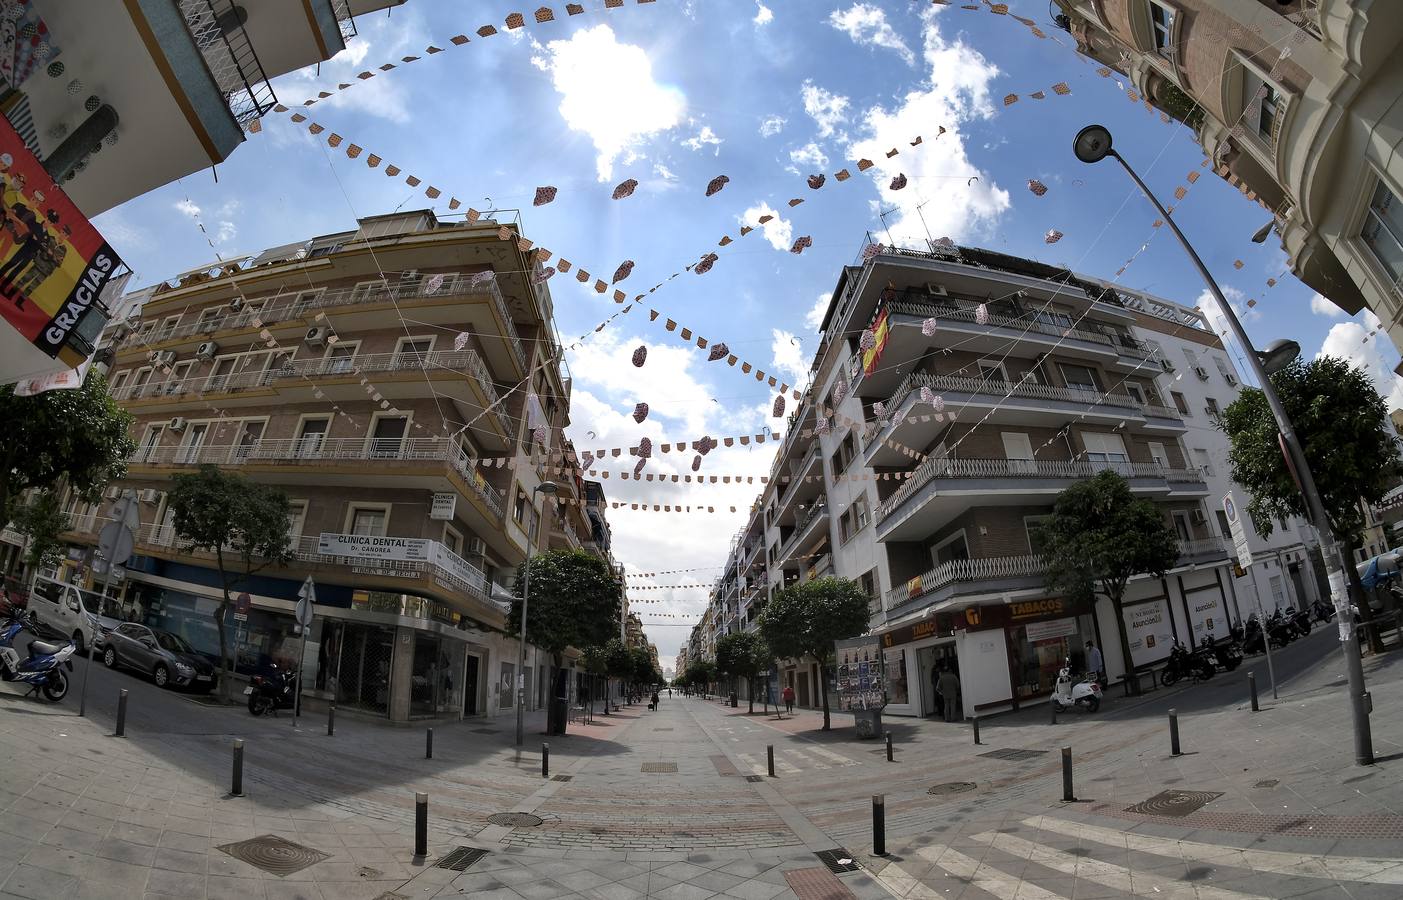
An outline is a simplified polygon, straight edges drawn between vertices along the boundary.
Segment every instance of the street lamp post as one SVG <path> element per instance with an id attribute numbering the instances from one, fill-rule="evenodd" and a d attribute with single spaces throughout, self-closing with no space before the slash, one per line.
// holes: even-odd
<path id="1" fill-rule="evenodd" d="M 1257 353 L 1231 306 L 1210 273 L 1168 212 L 1131 167 L 1113 148 L 1111 135 L 1103 125 L 1089 125 L 1080 130 L 1074 141 L 1074 155 L 1084 163 L 1095 163 L 1109 155 L 1115 158 L 1141 191 L 1154 205 L 1198 270 L 1220 307 L 1229 329 L 1246 351 L 1247 363 L 1261 386 L 1277 425 L 1286 459 L 1304 498 L 1308 512 L 1320 538 L 1333 602 L 1339 617 L 1339 634 L 1345 658 L 1353 723 L 1356 764 L 1371 765 L 1374 761 L 1369 714 L 1370 699 L 1365 685 L 1353 608 L 1349 601 L 1345 567 L 1349 564 L 1327 516 L 1310 468 L 1288 416 L 1270 381 L 1264 358 L 1274 371 L 1294 358 L 1292 342 L 1275 342 L 1264 355 Z"/>
<path id="2" fill-rule="evenodd" d="M 517 692 L 516 725 L 515 742 L 518 747 L 524 744 L 524 712 L 526 700 L 525 690 L 526 634 L 530 581 L 531 548 L 528 535 L 527 555 L 524 566 L 524 576 L 520 626 L 519 633 L 519 648 L 517 678 L 518 685 Z M 552 495 L 559 489 L 555 482 L 545 481 L 535 487 L 532 492 L 533 505 L 536 492 Z"/>

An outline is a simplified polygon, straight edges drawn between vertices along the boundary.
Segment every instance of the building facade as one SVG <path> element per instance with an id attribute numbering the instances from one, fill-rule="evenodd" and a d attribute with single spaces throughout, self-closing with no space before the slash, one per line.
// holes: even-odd
<path id="1" fill-rule="evenodd" d="M 961 680 L 965 714 L 1011 708 L 1046 697 L 1065 658 L 1083 665 L 1088 640 L 1101 645 L 1110 678 L 1161 664 L 1176 640 L 1191 648 L 1257 609 L 1310 602 L 1320 590 L 1297 522 L 1266 537 L 1251 533 L 1253 564 L 1238 574 L 1220 505 L 1229 489 L 1226 437 L 1213 426 L 1218 411 L 1235 397 L 1242 383 L 1221 343 L 1197 311 L 1039 263 L 969 247 L 932 252 L 890 249 L 842 272 L 824 321 L 810 389 L 791 417 L 757 511 L 743 533 L 763 535 L 757 580 L 765 587 L 751 608 L 785 585 L 833 574 L 857 580 L 870 595 L 871 626 L 886 648 L 889 713 L 928 716 L 936 711 L 933 682 L 943 667 L 954 667 Z M 1059 491 L 1108 467 L 1125 476 L 1134 495 L 1154 501 L 1180 538 L 1181 560 L 1165 577 L 1134 580 L 1123 609 L 1131 658 L 1122 653 L 1115 611 L 1107 600 L 1082 605 L 1047 592 L 1037 530 Z M 803 705 L 817 704 L 819 671 L 815 662 L 789 660 L 777 675 Z M 748 566 L 750 548 L 740 541 L 727 567 Z M 872 350 L 863 350 L 864 332 L 874 335 Z"/>
<path id="2" fill-rule="evenodd" d="M 544 703 L 548 657 L 532 647 L 518 679 L 516 638 L 506 632 L 509 604 L 498 599 L 529 552 L 581 547 L 608 560 L 607 528 L 561 430 L 568 417 L 569 379 L 560 366 L 549 290 L 531 277 L 537 262 L 519 247 L 514 223 L 502 240 L 497 222 L 447 223 L 421 210 L 362 219 L 353 230 L 267 251 L 258 257 L 187 274 L 150 291 L 137 317 L 111 332 L 113 359 L 109 376 L 112 395 L 137 419 L 126 481 L 108 488 L 108 500 L 130 490 L 142 509 L 136 554 L 111 590 L 132 617 L 178 632 L 204 653 L 218 653 L 213 610 L 221 594 L 212 557 L 182 547 L 167 498 L 170 477 L 209 463 L 282 489 L 292 501 L 293 560 L 262 569 L 239 585 L 251 596 L 246 620 L 237 624 L 238 672 L 298 660 L 291 612 L 304 578 L 316 579 L 318 605 L 302 665 L 313 696 L 399 721 L 417 717 L 493 715 L 514 709 L 514 684 L 522 685 L 532 709 Z M 72 548 L 63 577 L 89 578 L 90 549 L 110 503 L 88 504 L 69 500 Z M 545 453 L 555 455 L 563 472 L 554 498 L 536 489 L 547 476 Z"/>
<path id="3" fill-rule="evenodd" d="M 1292 271 L 1306 284 L 1352 315 L 1367 306 L 1379 317 L 1396 346 L 1403 346 L 1403 161 L 1398 151 L 1403 138 L 1403 19 L 1387 0 L 1056 0 L 1060 22 L 1075 38 L 1080 52 L 1127 78 L 1135 97 L 1191 127 L 1217 173 L 1271 213 Z"/>

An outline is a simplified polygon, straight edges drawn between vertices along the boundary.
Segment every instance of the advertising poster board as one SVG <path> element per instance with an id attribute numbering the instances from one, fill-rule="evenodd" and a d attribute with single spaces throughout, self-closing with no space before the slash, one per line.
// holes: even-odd
<path id="1" fill-rule="evenodd" d="M 1140 666 L 1157 661 L 1167 656 L 1173 644 L 1173 634 L 1167 598 L 1162 597 L 1123 607 L 1123 614 L 1130 649 L 1132 666 Z"/>

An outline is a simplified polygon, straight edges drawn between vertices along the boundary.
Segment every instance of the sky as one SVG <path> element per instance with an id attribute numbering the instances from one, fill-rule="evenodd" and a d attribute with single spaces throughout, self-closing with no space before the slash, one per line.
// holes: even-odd
<path id="1" fill-rule="evenodd" d="M 1108 279 L 1133 256 L 1118 282 L 1193 306 L 1204 302 L 1204 285 L 1166 229 L 1153 229 L 1154 211 L 1114 165 L 1084 166 L 1070 152 L 1078 128 L 1097 121 L 1112 129 L 1117 147 L 1167 203 L 1190 170 L 1203 172 L 1174 215 L 1240 312 L 1255 344 L 1291 336 L 1312 356 L 1325 352 L 1364 365 L 1394 407 L 1403 405 L 1403 382 L 1391 373 L 1400 358 L 1367 312 L 1352 319 L 1289 275 L 1277 240 L 1249 243 L 1267 214 L 1205 169 L 1190 132 L 1128 100 L 1123 86 L 1074 53 L 1074 41 L 1049 22 L 1046 0 L 1010 3 L 1012 12 L 1037 21 L 1045 39 L 1006 16 L 900 1 L 667 0 L 609 10 L 593 0 L 584 14 L 507 32 L 503 20 L 518 7 L 453 0 L 411 0 L 403 6 L 357 19 L 359 36 L 331 62 L 274 80 L 276 96 L 290 106 L 405 54 L 424 57 L 343 91 L 312 109 L 312 119 L 445 192 L 436 200 L 345 155 L 277 114 L 216 170 L 190 175 L 99 216 L 94 223 L 136 272 L 132 286 L 146 285 L 197 265 L 353 227 L 355 217 L 430 206 L 447 219 L 450 194 L 479 209 L 518 210 L 525 236 L 605 276 L 627 259 L 636 266 L 621 288 L 637 293 L 713 251 L 719 258 L 704 276 L 685 272 L 648 298 L 659 320 L 638 309 L 593 333 L 619 307 L 568 277 L 551 281 L 559 332 L 567 343 L 591 335 L 566 357 L 573 380 L 570 435 L 581 449 L 761 433 L 784 420 L 771 418 L 773 392 L 661 328 L 667 316 L 792 384 L 802 383 L 817 346 L 816 328 L 843 265 L 855 263 L 868 240 L 918 247 L 938 237 L 1040 260 Z M 611 500 L 717 507 L 716 515 L 610 510 L 615 556 L 631 572 L 695 570 L 634 580 L 669 588 L 631 593 L 650 638 L 671 667 L 760 485 L 640 483 L 605 481 Z M 767 475 L 773 451 L 770 443 L 713 450 L 703 461 L 703 474 Z M 648 471 L 686 473 L 690 458 L 656 455 Z M 833 174 L 865 156 L 878 164 L 839 184 Z M 613 201 L 612 188 L 629 177 L 640 183 L 632 197 Z M 557 187 L 553 203 L 532 207 L 540 186 Z M 745 222 L 756 232 L 719 248 Z M 642 370 L 629 361 L 639 345 L 649 348 Z M 811 191 L 805 179 L 826 172 L 826 186 Z M 641 425 L 631 416 L 638 401 L 651 408 Z M 722 174 L 730 180 L 709 198 L 706 186 Z M 484 23 L 503 30 L 489 39 L 475 36 Z M 474 37 L 461 47 L 448 40 L 461 31 Z M 1041 197 L 1028 188 L 1032 178 L 1048 187 Z M 798 255 L 790 249 L 803 236 L 812 240 Z"/>

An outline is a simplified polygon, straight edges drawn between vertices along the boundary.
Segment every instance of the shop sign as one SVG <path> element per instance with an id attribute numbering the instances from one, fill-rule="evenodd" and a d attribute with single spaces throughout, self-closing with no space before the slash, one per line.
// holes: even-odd
<path id="1" fill-rule="evenodd" d="M 1173 641 L 1172 627 L 1169 620 L 1168 601 L 1162 597 L 1153 600 L 1124 607 L 1123 614 L 1133 666 L 1140 666 L 1162 659 L 1168 653 Z"/>
<path id="2" fill-rule="evenodd" d="M 435 543 L 434 550 L 434 564 L 454 578 L 471 586 L 482 592 L 486 592 L 485 579 L 483 573 L 449 550 L 443 544 Z"/>
<path id="3" fill-rule="evenodd" d="M 434 493 L 432 499 L 430 518 L 436 520 L 451 521 L 454 517 L 456 506 L 456 494 L 451 492 Z"/>
<path id="4" fill-rule="evenodd" d="M 352 567 L 352 573 L 360 575 L 410 578 L 414 578 L 418 576 L 418 572 L 410 570 L 384 569 L 361 567 Z"/>
<path id="5" fill-rule="evenodd" d="M 1065 614 L 1064 602 L 1062 598 L 1046 598 L 1038 600 L 1014 602 L 1008 605 L 1010 621 L 1015 622 L 1044 618 L 1050 616 L 1059 616 Z"/>
<path id="6" fill-rule="evenodd" d="M 329 533 L 320 533 L 317 552 L 324 555 L 374 560 L 388 560 L 414 562 L 430 562 L 435 542 L 429 539 Z"/>
<path id="7" fill-rule="evenodd" d="M 1025 626 L 1026 639 L 1032 644 L 1040 641 L 1057 639 L 1075 634 L 1077 629 L 1076 619 L 1070 617 L 1061 619 L 1032 623 Z"/>

